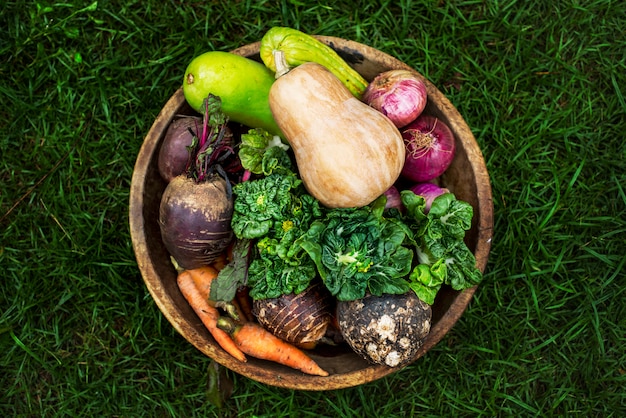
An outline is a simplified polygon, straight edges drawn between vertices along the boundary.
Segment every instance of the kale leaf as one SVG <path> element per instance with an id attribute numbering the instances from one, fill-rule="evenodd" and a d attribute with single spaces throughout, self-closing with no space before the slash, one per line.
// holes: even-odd
<path id="1" fill-rule="evenodd" d="M 248 267 L 251 244 L 251 240 L 245 239 L 236 239 L 233 244 L 232 249 L 232 259 L 223 269 L 219 271 L 217 278 L 213 280 L 210 289 L 210 294 L 209 298 L 214 301 L 230 301 L 234 299 L 240 286 L 247 286 Z"/>
<path id="2" fill-rule="evenodd" d="M 239 238 L 245 238 L 252 239 L 266 236 L 272 229 L 276 229 L 275 223 L 288 222 L 290 217 L 288 213 L 301 205 L 297 194 L 292 193 L 294 189 L 298 190 L 302 181 L 293 173 L 287 174 L 273 173 L 266 177 L 239 183 L 232 188 L 235 196 L 234 209 L 231 225 L 235 234 Z"/>

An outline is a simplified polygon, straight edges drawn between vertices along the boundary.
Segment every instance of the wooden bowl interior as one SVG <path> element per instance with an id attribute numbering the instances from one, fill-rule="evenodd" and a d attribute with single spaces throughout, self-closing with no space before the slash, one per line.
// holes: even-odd
<path id="1" fill-rule="evenodd" d="M 383 366 L 369 364 L 351 351 L 347 346 L 333 347 L 319 347 L 309 354 L 331 375 L 327 377 L 310 376 L 276 364 L 252 358 L 246 363 L 241 363 L 231 357 L 218 346 L 183 297 L 176 284 L 176 272 L 162 243 L 158 221 L 158 210 L 162 194 L 166 186 L 157 169 L 158 152 L 164 134 L 169 124 L 176 115 L 196 114 L 186 103 L 181 89 L 178 89 L 162 109 L 146 137 L 137 158 L 132 178 L 129 209 L 131 236 L 139 268 L 149 292 L 167 319 L 184 338 L 202 352 L 224 366 L 242 375 L 273 386 L 304 390 L 327 390 L 344 388 L 367 383 L 399 370 Z M 442 178 L 442 182 L 461 199 L 471 203 L 475 212 L 474 221 L 465 241 L 475 254 L 478 268 L 484 271 L 490 249 L 493 219 L 493 209 L 489 179 L 482 155 L 472 133 L 461 116 L 445 96 L 427 80 L 425 80 L 429 96 L 426 112 L 435 115 L 447 123 L 454 133 L 457 143 L 457 153 L 452 165 Z M 333 48 L 369 81 L 380 72 L 395 68 L 412 69 L 395 58 L 362 44 L 337 38 L 320 36 L 318 38 Z M 433 321 L 431 331 L 414 360 L 419 358 L 440 341 L 464 312 L 476 289 L 472 288 L 460 293 L 444 286 L 439 293 L 433 307 Z M 237 54 L 259 60 L 259 42 L 231 51 Z"/>

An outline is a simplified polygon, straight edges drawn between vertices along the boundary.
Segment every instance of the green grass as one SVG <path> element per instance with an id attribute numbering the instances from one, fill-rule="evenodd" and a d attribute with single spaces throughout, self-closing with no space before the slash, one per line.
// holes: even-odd
<path id="1" fill-rule="evenodd" d="M 329 2 L 289 1 L 169 1 L 29 2 L 8 0 L 0 16 L 0 154 L 0 272 L 0 410 L 7 416 L 281 416 L 289 417 L 514 416 L 620 417 L 626 415 L 626 174 L 626 34 L 626 3 L 617 1 L 343 1 Z M 368 44 L 407 62 L 434 82 L 462 112 L 482 148 L 492 180 L 495 214 L 493 246 L 485 278 L 468 310 L 444 340 L 420 360 L 400 372 L 359 387 L 327 392 L 300 392 L 269 387 L 228 372 L 236 388 L 222 410 L 212 405 L 206 396 L 209 360 L 179 336 L 157 308 L 143 284 L 131 246 L 127 214 L 131 174 L 140 145 L 163 104 L 180 84 L 185 67 L 192 57 L 209 49 L 227 50 L 257 40 L 273 25 L 291 26 L 310 33 L 337 36 Z"/>

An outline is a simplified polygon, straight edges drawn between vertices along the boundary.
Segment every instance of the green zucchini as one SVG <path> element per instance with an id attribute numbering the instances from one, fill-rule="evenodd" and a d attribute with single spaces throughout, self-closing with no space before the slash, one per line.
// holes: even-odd
<path id="1" fill-rule="evenodd" d="M 273 27 L 266 32 L 260 43 L 260 58 L 270 70 L 276 72 L 276 66 L 274 60 L 274 51 L 279 50 L 283 52 L 286 62 L 291 68 L 307 62 L 315 62 L 327 68 L 340 80 L 356 98 L 360 99 L 368 84 L 366 80 L 355 70 L 351 67 L 330 47 L 312 36 L 288 27 Z"/>

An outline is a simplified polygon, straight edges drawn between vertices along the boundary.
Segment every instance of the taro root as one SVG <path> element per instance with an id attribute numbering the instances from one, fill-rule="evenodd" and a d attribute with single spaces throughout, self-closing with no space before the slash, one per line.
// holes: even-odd
<path id="1" fill-rule="evenodd" d="M 331 319 L 329 307 L 330 301 L 329 295 L 325 288 L 319 283 L 314 283 L 302 292 L 295 294 L 291 293 L 275 298 L 262 299 L 253 301 L 253 313 L 260 324 L 279 338 L 303 348 L 313 348 L 316 344 L 325 334 Z"/>
<path id="2" fill-rule="evenodd" d="M 401 367 L 410 363 L 415 357 L 425 338 L 430 331 L 432 313 L 430 305 L 423 302 L 411 291 L 405 294 L 376 296 L 368 295 L 364 298 L 351 301 L 339 301 L 337 305 L 337 313 L 340 330 L 345 340 L 356 353 L 371 363 L 385 365 L 392 367 Z"/>

